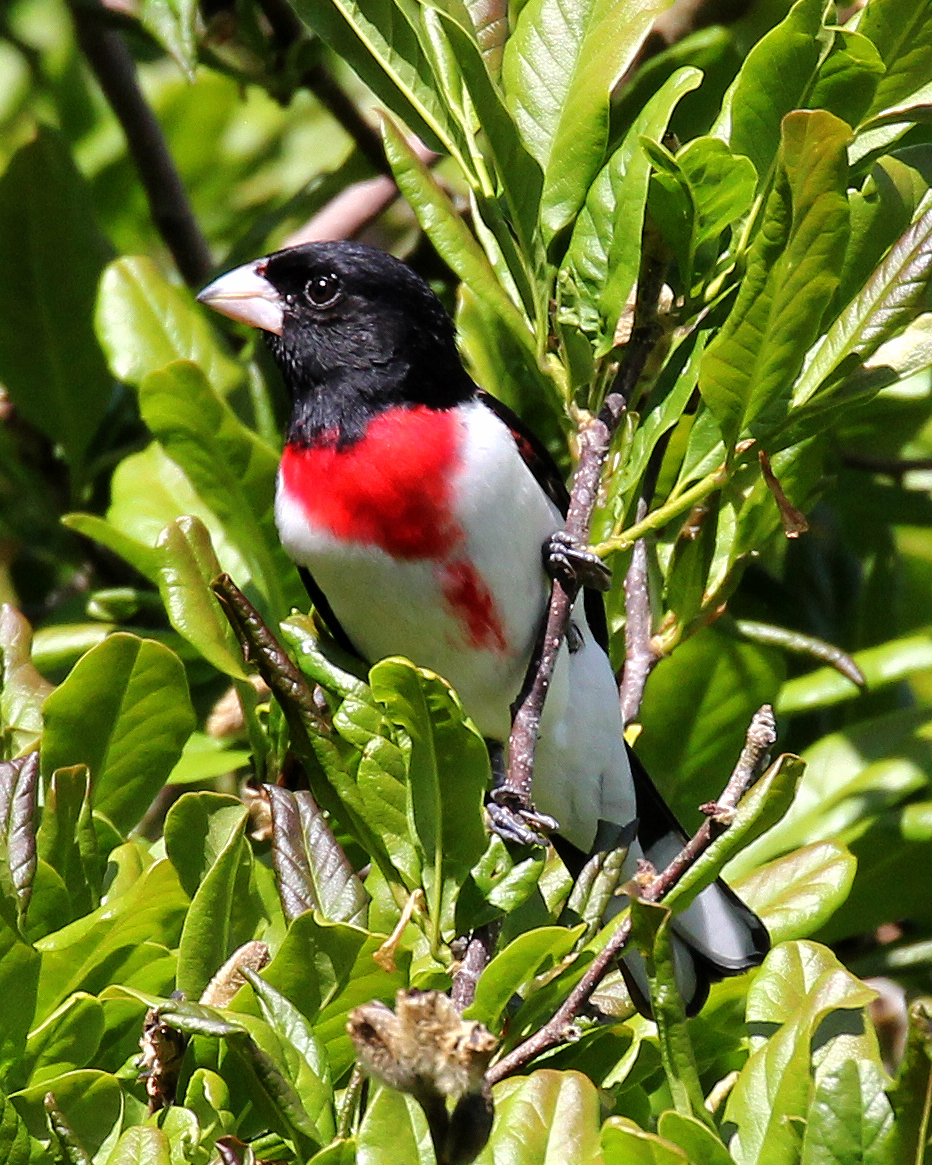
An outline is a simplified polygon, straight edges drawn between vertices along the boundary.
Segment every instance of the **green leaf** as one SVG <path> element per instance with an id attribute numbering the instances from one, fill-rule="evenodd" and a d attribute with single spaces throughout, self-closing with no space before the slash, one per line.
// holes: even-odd
<path id="1" fill-rule="evenodd" d="M 126 872 L 126 884 L 122 883 L 119 873 L 111 885 L 105 902 L 94 912 L 35 942 L 42 955 L 36 1018 L 41 1021 L 76 990 L 96 994 L 115 981 L 127 985 L 150 982 L 153 960 L 164 956 L 166 947 L 176 947 L 188 902 L 171 864 L 164 859 L 154 863 L 140 875 L 138 868 Z M 111 855 L 111 860 L 136 854 L 131 843 Z M 151 941 L 155 934 L 164 946 L 158 946 Z M 161 969 L 156 978 L 163 978 Z"/>
<path id="2" fill-rule="evenodd" d="M 4 323 L 0 337 L 0 378 L 20 414 L 61 447 L 73 473 L 78 473 L 110 402 L 112 383 L 92 328 L 94 299 L 100 274 L 109 256 L 109 245 L 99 232 L 88 187 L 74 164 L 67 144 L 55 130 L 42 126 L 31 141 L 19 148 L 0 180 L 0 269 L 8 273 L 0 293 L 0 310 Z"/>
<path id="3" fill-rule="evenodd" d="M 645 964 L 650 988 L 650 1002 L 658 1034 L 658 1042 L 668 1086 L 676 1113 L 712 1124 L 706 1109 L 693 1047 L 688 1033 L 684 998 L 677 985 L 671 929 L 672 913 L 666 904 L 651 903 L 632 897 L 630 901 L 631 933 Z"/>
<path id="4" fill-rule="evenodd" d="M 834 33 L 832 48 L 822 64 L 816 82 L 811 91 L 807 104 L 812 108 L 826 109 L 851 125 L 859 125 L 870 107 L 879 82 L 885 73 L 884 63 L 873 43 L 859 32 L 838 28 Z"/>
<path id="5" fill-rule="evenodd" d="M 752 983 L 748 995 L 747 1020 L 752 1029 L 762 1033 L 752 1039 L 752 1051 L 728 1099 L 724 1118 L 738 1127 L 730 1149 L 738 1163 L 764 1161 L 771 1165 L 797 1165 L 804 1123 L 809 1108 L 813 1077 L 810 1047 L 814 1033 L 832 1012 L 863 1009 L 874 997 L 874 993 L 847 972 L 827 948 L 808 942 L 782 944 L 772 950 Z"/>
<path id="6" fill-rule="evenodd" d="M 553 1165 L 569 1161 L 576 1165 L 601 1165 L 598 1095 L 593 1084 L 583 1074 L 573 1071 L 561 1072 L 545 1069 L 526 1076 L 504 1080 L 493 1088 L 496 1119 L 489 1142 L 476 1159 L 476 1165 L 496 1165 L 509 1159 L 520 1160 L 522 1165 Z"/>
<path id="7" fill-rule="evenodd" d="M 60 874 L 72 901 L 72 918 L 85 914 L 99 906 L 105 862 L 98 851 L 98 842 L 93 822 L 90 799 L 91 785 L 89 771 L 84 765 L 54 771 L 50 780 L 37 841 L 38 855 Z"/>
<path id="8" fill-rule="evenodd" d="M 249 577 L 249 569 L 217 518 L 200 498 L 180 467 L 169 458 L 158 442 L 153 441 L 146 449 L 123 459 L 117 467 L 111 482 L 111 501 L 105 522 L 93 515 L 83 514 L 66 515 L 64 521 L 69 527 L 96 539 L 122 557 L 158 586 L 159 579 L 159 556 L 152 553 L 164 528 L 182 516 L 197 517 L 208 529 L 222 569 L 245 584 Z"/>
<path id="9" fill-rule="evenodd" d="M 879 82 L 868 114 L 873 114 L 898 103 L 911 94 L 928 77 L 932 62 L 932 4 L 927 0 L 918 0 L 904 9 L 894 0 L 873 0 L 870 9 L 863 12 L 858 24 L 858 31 L 874 42 L 885 67 L 885 73 Z"/>
<path id="10" fill-rule="evenodd" d="M 104 1010 L 97 998 L 81 991 L 73 995 L 29 1035 L 25 1057 L 30 1066 L 30 1083 L 34 1085 L 72 1070 L 89 1067 L 99 1047 L 104 1030 Z"/>
<path id="11" fill-rule="evenodd" d="M 369 676 L 373 694 L 385 708 L 389 720 L 405 732 L 400 744 L 409 768 L 410 819 L 421 856 L 424 888 L 435 933 L 452 925 L 457 893 L 486 848 L 487 840 L 482 815 L 483 798 L 490 781 L 488 753 L 481 735 L 467 718 L 459 700 L 445 682 L 432 673 L 398 658 L 381 661 L 372 668 Z"/>
<path id="12" fill-rule="evenodd" d="M 124 833 L 136 824 L 178 760 L 184 743 L 196 725 L 183 666 L 173 652 L 154 641 L 118 632 L 85 655 L 62 684 L 46 700 L 44 711 L 46 728 L 42 748 L 42 769 L 46 782 L 56 769 L 84 763 L 90 769 L 94 806 Z"/>
<path id="13" fill-rule="evenodd" d="M 252 854 L 244 835 L 248 814 L 245 806 L 234 798 L 210 793 L 187 793 L 174 804 L 165 822 L 166 848 L 188 893 L 196 875 L 197 883 L 182 931 L 178 959 L 178 986 L 190 1000 L 198 1000 L 211 979 L 237 947 L 252 938 L 256 920 L 255 906 L 250 891 Z"/>
<path id="14" fill-rule="evenodd" d="M 156 545 L 159 560 L 158 583 L 172 627 L 220 671 L 234 679 L 245 679 L 242 650 L 210 586 L 222 569 L 212 544 L 209 531 L 197 517 L 187 516 L 178 519 L 163 530 Z"/>
<path id="15" fill-rule="evenodd" d="M 789 754 L 782 754 L 767 770 L 741 799 L 731 823 L 690 866 L 664 899 L 664 904 L 685 909 L 701 891 L 718 877 L 726 863 L 755 839 L 782 819 L 792 802 L 806 765 L 799 758 Z"/>
<path id="16" fill-rule="evenodd" d="M 359 1165 L 395 1165 L 402 1160 L 407 1165 L 434 1165 L 436 1160 L 426 1119 L 420 1105 L 411 1097 L 397 1092 L 381 1084 L 366 1111 L 358 1131 L 356 1160 Z"/>
<path id="17" fill-rule="evenodd" d="M 123 1097 L 119 1081 L 111 1074 L 91 1069 L 83 1069 L 63 1074 L 23 1090 L 14 1095 L 13 1100 L 32 1136 L 48 1138 L 44 1100 L 46 1093 L 51 1092 L 55 1098 L 56 1107 L 61 1111 L 79 1143 L 92 1155 L 97 1152 L 121 1115 L 123 1107 Z"/>
<path id="18" fill-rule="evenodd" d="M 660 1115 L 657 1126 L 659 1135 L 682 1149 L 691 1161 L 703 1165 L 734 1165 L 733 1159 L 717 1135 L 707 1125 L 692 1117 L 673 1111 L 666 1111 Z"/>
<path id="19" fill-rule="evenodd" d="M 0 659 L 2 663 L 0 674 L 0 723 L 11 756 L 16 756 L 38 745 L 42 730 L 42 704 L 53 688 L 35 666 L 32 659 L 32 628 L 18 610 L 7 602 L 0 609 Z"/>
<path id="20" fill-rule="evenodd" d="M 499 1030 L 503 1014 L 511 999 L 530 984 L 536 975 L 555 966 L 572 951 L 577 941 L 585 930 L 585 926 L 570 927 L 550 926 L 528 931 L 514 939 L 501 951 L 494 955 L 479 979 L 474 1001 L 464 1013 L 466 1017 L 482 1023 L 492 1031 Z"/>
<path id="21" fill-rule="evenodd" d="M 730 885 L 747 905 L 759 915 L 767 927 L 774 944 L 788 940 L 804 938 L 818 931 L 848 896 L 856 871 L 856 862 L 845 846 L 833 841 L 821 841 L 801 848 L 770 862 L 743 876 L 739 873 L 741 858 L 737 859 L 726 875 Z"/>
<path id="22" fill-rule="evenodd" d="M 287 1076 L 279 1057 L 261 1047 L 254 1036 L 233 1032 L 227 1037 L 229 1045 L 250 1077 L 250 1092 L 267 1118 L 274 1120 L 279 1132 L 295 1142 L 300 1158 L 306 1160 L 321 1147 L 323 1139 L 320 1131 L 304 1107 L 301 1097 Z M 247 1028 L 255 1029 L 258 1021 L 243 1019 Z"/>
<path id="23" fill-rule="evenodd" d="M 744 861 L 758 863 L 807 843 L 825 839 L 845 840 L 863 832 L 879 812 L 902 801 L 908 794 L 927 787 L 930 748 L 927 737 L 928 710 L 923 708 L 902 709 L 852 725 L 848 729 L 822 737 L 804 753 L 807 767 L 791 809 L 776 827 L 746 850 L 738 864 L 745 870 Z"/>
<path id="24" fill-rule="evenodd" d="M 365 684 L 358 694 L 348 695 L 334 714 L 333 724 L 340 736 L 358 751 L 358 761 L 344 762 L 335 747 L 330 758 L 323 756 L 323 748 L 331 742 L 320 740 L 313 741 L 335 790 L 361 831 L 357 835 L 373 858 L 384 857 L 386 867 L 383 871 L 389 880 L 397 882 L 399 874 L 409 891 L 421 885 L 420 857 L 409 819 L 408 764 L 382 708 L 374 704 L 374 696 Z"/>
<path id="25" fill-rule="evenodd" d="M 23 1071 L 27 1035 L 35 1025 L 37 993 L 41 959 L 39 953 L 27 943 L 0 917 L 0 1079 L 5 1087 L 22 1083 L 21 1075 Z M 4 1131 L 6 1115 L 3 1109 L 4 1116 L 0 1117 L 0 1145 Z"/>
<path id="26" fill-rule="evenodd" d="M 195 731 L 189 738 L 178 762 L 173 769 L 168 780 L 171 785 L 178 785 L 207 782 L 247 766 L 252 754 L 247 749 L 227 747 L 227 741 Z"/>
<path id="27" fill-rule="evenodd" d="M 909 1024 L 905 1051 L 890 1098 L 894 1110 L 895 1120 L 888 1159 L 889 1163 L 904 1161 L 924 1165 L 928 1154 L 928 1131 L 929 1107 L 932 1100 L 932 1060 L 930 1044 L 930 1016 L 928 1001 L 920 998 L 912 1004 L 909 1011 Z"/>
<path id="28" fill-rule="evenodd" d="M 317 1038 L 326 1050 L 334 1080 L 338 1080 L 354 1061 L 355 1051 L 345 1029 L 349 1010 L 373 1000 L 392 1002 L 397 991 L 408 986 L 408 964 L 411 956 L 402 948 L 395 952 L 397 970 L 387 971 L 372 958 L 384 940 L 348 924 L 327 924 L 309 912 L 300 916 L 290 925 L 287 934 L 273 960 L 263 971 L 263 978 L 284 995 L 312 1024 Z"/>
<path id="29" fill-rule="evenodd" d="M 932 668 L 932 635 L 927 633 L 898 638 L 853 654 L 853 658 L 864 674 L 868 691 L 876 691 L 890 684 L 898 683 L 915 673 Z M 838 704 L 861 696 L 864 690 L 830 666 L 787 681 L 781 688 L 776 707 L 780 715 L 792 715 Z"/>
<path id="30" fill-rule="evenodd" d="M 893 1129 L 893 1111 L 885 1090 L 885 1075 L 878 1063 L 862 1060 L 849 1060 L 821 1078 L 808 1113 L 801 1165 L 885 1165 L 893 1159 L 888 1155 Z"/>
<path id="31" fill-rule="evenodd" d="M 265 1020 L 284 1045 L 294 1050 L 300 1061 L 298 1071 L 289 1074 L 304 1108 L 326 1141 L 335 1134 L 334 1098 L 328 1061 L 309 1023 L 286 997 L 249 969 L 245 969 L 244 974 L 255 992 Z"/>
<path id="32" fill-rule="evenodd" d="M 147 376 L 140 386 L 140 406 L 145 422 L 171 458 L 181 466 L 202 499 L 218 517 L 250 568 L 255 585 L 260 589 L 273 617 L 283 616 L 292 605 L 301 605 L 303 592 L 295 570 L 280 545 L 273 516 L 275 478 L 279 455 L 241 423 L 223 399 L 214 391 L 196 365 L 182 361 Z"/>
<path id="33" fill-rule="evenodd" d="M 697 214 L 697 245 L 707 240 L 714 240 L 723 230 L 737 222 L 750 209 L 756 182 L 756 173 L 746 157 L 733 152 L 720 139 L 713 137 L 699 137 L 685 144 L 676 154 L 676 160 L 688 183 Z"/>
<path id="34" fill-rule="evenodd" d="M 922 174 L 923 154 L 907 149 L 895 155 L 877 158 L 860 190 L 848 191 L 851 229 L 837 295 L 838 305 L 848 304 L 880 264 L 888 250 L 907 229 L 917 215 L 928 192 L 928 184 Z"/>
<path id="35" fill-rule="evenodd" d="M 114 376 L 137 387 L 150 374 L 183 359 L 197 364 L 205 377 L 219 391 L 224 393 L 245 379 L 245 369 L 227 355 L 201 308 L 194 301 L 191 293 L 170 283 L 150 258 L 138 256 L 118 258 L 108 266 L 101 281 L 96 316 L 97 331 Z M 155 0 L 171 4 L 177 0 Z"/>
<path id="36" fill-rule="evenodd" d="M 389 118 L 385 116 L 382 127 L 386 153 L 400 190 L 412 207 L 422 227 L 442 257 L 461 280 L 498 315 L 529 356 L 533 359 L 533 337 L 517 306 L 508 296 L 484 252 L 455 209 L 449 197 L 414 151 L 398 128 Z"/>
<path id="37" fill-rule="evenodd" d="M 917 314 L 929 281 L 932 256 L 932 208 L 908 228 L 861 290 L 834 322 L 810 358 L 793 391 L 793 406 L 804 404 L 822 389 L 820 396 L 833 388 L 825 383 L 846 361 L 866 359 L 886 340 L 907 325 Z"/>
<path id="38" fill-rule="evenodd" d="M 427 34 L 436 27 L 438 38 L 443 38 L 455 75 L 443 87 L 453 113 L 463 106 L 459 119 L 463 133 L 475 143 L 480 131 L 495 168 L 495 175 L 510 221 L 521 243 L 521 255 L 531 257 L 535 251 L 537 216 L 542 178 L 540 168 L 523 146 L 516 126 L 505 105 L 501 91 L 491 80 L 475 39 L 463 31 L 460 24 L 441 9 L 432 14 L 425 5 L 424 22 Z M 512 278 L 519 279 L 520 273 L 512 269 Z M 501 243 L 504 235 L 499 231 L 495 234 Z"/>
<path id="39" fill-rule="evenodd" d="M 775 162 L 781 138 L 781 123 L 787 114 L 807 104 L 807 94 L 832 43 L 832 33 L 822 26 L 829 9 L 826 0 L 797 0 L 783 21 L 761 38 L 748 54 L 737 76 L 725 96 L 720 116 L 712 132 L 728 141 L 733 152 L 747 156 L 753 163 L 762 189 Z"/>
<path id="40" fill-rule="evenodd" d="M 783 123 L 782 161 L 786 180 L 780 179 L 767 204 L 764 221 L 749 254 L 746 272 L 733 309 L 719 334 L 706 349 L 700 372 L 699 388 L 731 444 L 745 431 L 762 438 L 784 420 L 790 401 L 790 387 L 802 365 L 806 352 L 819 332 L 820 321 L 837 287 L 848 231 L 848 215 L 846 197 L 848 126 L 832 115 L 821 111 L 788 113 Z"/>
<path id="41" fill-rule="evenodd" d="M 628 1118 L 613 1116 L 608 1119 L 602 1127 L 601 1137 L 605 1165 L 687 1165 L 687 1156 L 675 1143 L 644 1129 Z"/>
<path id="42" fill-rule="evenodd" d="M 0 1092 L 0 1160 L 6 1165 L 51 1165 L 55 1159 L 48 1149 L 29 1133 L 12 1100 Z"/>
<path id="43" fill-rule="evenodd" d="M 640 137 L 661 138 L 680 97 L 696 88 L 702 79 L 698 69 L 677 70 L 645 105 L 618 148 L 593 181 L 574 227 L 560 277 L 566 291 L 582 297 L 582 303 L 576 308 L 571 299 L 561 305 L 564 313 L 578 316 L 578 326 L 588 333 L 597 334 L 603 340 L 600 349 L 612 341 L 619 316 L 633 289 L 639 270 L 642 219 L 651 165 L 641 145 Z"/>
<path id="44" fill-rule="evenodd" d="M 197 59 L 196 24 L 198 10 L 194 0 L 144 0 L 139 18 L 144 27 L 168 50 L 184 72 L 189 82 L 194 82 Z"/>
<path id="45" fill-rule="evenodd" d="M 108 1160 L 107 1165 L 172 1165 L 172 1160 L 168 1135 L 160 1128 L 149 1126 L 138 1126 L 125 1130 Z"/>
<path id="46" fill-rule="evenodd" d="M 420 15 L 417 4 L 383 0 L 291 0 L 293 7 L 304 23 L 334 49 L 354 70 L 365 84 L 431 148 L 448 152 L 462 160 L 445 105 L 438 93 L 432 70 L 420 41 Z"/>
<path id="47" fill-rule="evenodd" d="M 545 172 L 541 203 L 541 222 L 548 239 L 569 224 L 581 207 L 590 184 L 603 163 L 608 137 L 609 105 L 612 88 L 633 60 L 655 18 L 666 7 L 664 0 L 630 0 L 622 6 L 607 0 L 583 0 L 569 5 L 556 0 L 531 0 L 522 7 L 505 47 L 502 77 L 509 107 L 528 150 Z"/>
<path id="48" fill-rule="evenodd" d="M 688 829 L 696 817 L 696 806 L 718 795 L 737 761 L 751 717 L 763 703 L 773 703 L 779 684 L 784 661 L 771 649 L 739 642 L 710 627 L 682 643 L 671 656 L 660 661 L 649 679 L 640 716 L 643 728 L 636 750 L 650 772 L 662 774 L 668 779 L 664 791 L 675 812 L 681 813 Z"/>

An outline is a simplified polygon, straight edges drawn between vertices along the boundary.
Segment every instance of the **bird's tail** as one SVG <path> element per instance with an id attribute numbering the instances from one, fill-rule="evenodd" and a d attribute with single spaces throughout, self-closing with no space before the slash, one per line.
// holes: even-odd
<path id="1" fill-rule="evenodd" d="M 711 983 L 743 972 L 761 963 L 770 948 L 770 938 L 762 921 L 720 878 L 700 893 L 686 910 L 676 915 L 672 923 L 674 960 L 678 984 L 689 1014 L 696 1014 L 705 1002 Z M 687 836 L 635 754 L 628 750 L 638 809 L 638 847 L 658 871 L 664 869 L 682 848 Z M 640 1010 L 649 1012 L 649 987 L 643 961 L 635 951 L 625 955 L 622 968 L 630 992 Z"/>

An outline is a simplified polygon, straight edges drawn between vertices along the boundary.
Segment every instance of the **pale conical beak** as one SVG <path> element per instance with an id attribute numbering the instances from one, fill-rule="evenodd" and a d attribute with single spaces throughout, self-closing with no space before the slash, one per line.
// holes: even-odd
<path id="1" fill-rule="evenodd" d="M 197 295 L 197 300 L 231 319 L 280 335 L 282 334 L 284 320 L 282 298 L 277 290 L 264 276 L 268 258 L 262 258 L 225 273 L 212 282 Z"/>

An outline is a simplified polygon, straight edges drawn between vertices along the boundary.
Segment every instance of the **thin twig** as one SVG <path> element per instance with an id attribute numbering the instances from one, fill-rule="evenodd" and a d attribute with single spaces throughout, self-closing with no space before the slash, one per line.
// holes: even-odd
<path id="1" fill-rule="evenodd" d="M 311 723 L 322 735 L 329 735 L 329 728 L 318 708 L 310 685 L 268 628 L 255 608 L 227 574 L 221 574 L 212 582 L 212 588 L 244 650 L 247 659 L 256 666 L 262 678 L 278 699 L 293 731 L 299 726 L 303 734 L 305 724 Z M 292 709 L 300 714 L 298 721 L 290 713 Z"/>
<path id="2" fill-rule="evenodd" d="M 757 621 L 737 619 L 733 626 L 742 637 L 755 642 L 778 646 L 785 650 L 817 659 L 827 663 L 860 687 L 866 687 L 867 680 L 857 662 L 844 650 L 819 638 L 796 631 Z"/>
<path id="3" fill-rule="evenodd" d="M 198 287 L 212 271 L 213 262 L 208 244 L 198 225 L 161 128 L 139 86 L 135 64 L 120 32 L 108 26 L 108 15 L 98 0 L 69 0 L 79 45 L 121 126 L 148 200 L 153 221 L 186 283 Z"/>
<path id="4" fill-rule="evenodd" d="M 463 1012 L 474 1000 L 478 980 L 491 958 L 501 926 L 501 922 L 497 921 L 476 929 L 469 940 L 464 957 L 453 977 L 451 996 L 452 1001 L 459 1011 Z"/>
<path id="5" fill-rule="evenodd" d="M 353 140 L 359 150 L 376 172 L 391 178 L 392 172 L 378 132 L 362 115 L 352 100 L 340 86 L 330 71 L 323 63 L 317 62 L 304 70 L 300 77 L 300 84 L 311 91 L 322 105 Z M 304 25 L 286 0 L 259 0 L 259 5 L 269 22 L 276 40 L 283 54 L 307 35 Z"/>
<path id="6" fill-rule="evenodd" d="M 841 453 L 841 463 L 847 468 L 882 474 L 891 478 L 898 483 L 902 482 L 904 475 L 913 471 L 932 471 L 932 458 L 891 458 L 875 456 L 852 451 Z"/>
<path id="7" fill-rule="evenodd" d="M 772 708 L 766 704 L 755 715 L 748 729 L 744 749 L 719 800 L 703 807 L 707 819 L 674 859 L 641 890 L 640 899 L 649 902 L 660 902 L 715 839 L 726 830 L 734 818 L 735 808 L 743 795 L 760 774 L 766 755 L 776 738 Z M 627 944 L 631 935 L 630 916 L 622 922 L 587 968 L 583 976 L 551 1019 L 540 1029 L 490 1068 L 486 1078 L 490 1085 L 523 1068 L 539 1055 L 565 1041 L 577 1016 L 586 1004 L 606 972 Z"/>
<path id="8" fill-rule="evenodd" d="M 647 549 L 645 540 L 640 538 L 634 547 L 632 557 L 624 582 L 626 620 L 625 629 L 625 659 L 619 691 L 620 703 L 623 723 L 626 728 L 638 715 L 648 677 L 660 657 L 651 642 L 652 630 Z M 642 521 L 647 511 L 647 501 L 643 497 L 637 502 L 636 521 Z"/>
<path id="9" fill-rule="evenodd" d="M 635 305 L 634 325 L 613 385 L 596 417 L 588 421 L 579 434 L 580 457 L 574 476 L 565 531 L 580 547 L 587 544 L 603 468 L 614 433 L 658 339 L 657 310 L 664 269 L 662 260 L 650 250 L 645 252 Z M 534 760 L 541 713 L 578 587 L 554 579 L 547 616 L 539 647 L 532 658 L 522 691 L 512 709 L 513 717 L 509 746 L 509 766 L 505 783 L 492 794 L 497 803 L 512 809 L 527 810 L 530 806 Z"/>

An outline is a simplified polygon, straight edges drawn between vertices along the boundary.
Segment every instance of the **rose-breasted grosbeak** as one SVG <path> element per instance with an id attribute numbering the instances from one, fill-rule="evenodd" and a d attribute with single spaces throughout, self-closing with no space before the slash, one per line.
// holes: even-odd
<path id="1" fill-rule="evenodd" d="M 453 685 L 480 730 L 491 741 L 508 741 L 511 705 L 522 684 L 547 604 L 550 584 L 542 564 L 542 549 L 562 527 L 567 501 L 565 485 L 544 449 L 503 405 L 476 388 L 459 359 L 452 321 L 428 285 L 397 259 L 359 244 L 314 243 L 281 251 L 222 275 L 197 298 L 225 315 L 263 329 L 294 402 L 278 479 L 275 517 L 284 547 L 304 571 L 315 606 L 341 643 L 369 662 L 397 653 L 439 673 Z M 626 877 L 643 854 L 660 868 L 679 850 L 684 833 L 625 743 L 614 676 L 606 652 L 601 596 L 587 589 L 574 606 L 570 634 L 560 653 L 542 717 L 533 784 L 535 807 L 557 820 L 561 837 L 581 856 L 631 839 Z M 703 1004 L 709 981 L 758 965 L 770 945 L 763 923 L 720 881 L 709 887 L 674 922 L 678 980 L 691 1012 Z M 629 986 L 643 998 L 647 984 L 637 954 L 626 956 Z"/>

